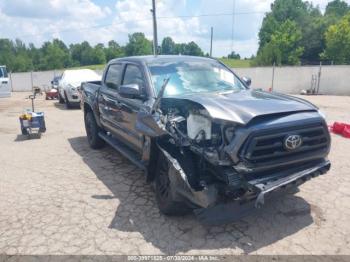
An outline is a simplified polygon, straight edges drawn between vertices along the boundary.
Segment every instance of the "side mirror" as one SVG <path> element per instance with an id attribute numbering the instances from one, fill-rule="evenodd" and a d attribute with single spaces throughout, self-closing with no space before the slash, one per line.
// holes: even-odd
<path id="1" fill-rule="evenodd" d="M 250 88 L 252 81 L 250 77 L 242 77 L 241 79 L 245 84 L 248 88 L 249 86 Z"/>
<path id="2" fill-rule="evenodd" d="M 131 99 L 136 98 L 144 98 L 144 96 L 143 96 L 139 85 L 137 84 L 129 84 L 127 85 L 121 85 L 119 88 L 119 93 L 122 97 L 131 98 Z"/>

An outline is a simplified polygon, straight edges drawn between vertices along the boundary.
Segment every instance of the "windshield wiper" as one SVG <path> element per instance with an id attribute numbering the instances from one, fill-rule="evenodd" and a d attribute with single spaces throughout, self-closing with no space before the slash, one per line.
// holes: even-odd
<path id="1" fill-rule="evenodd" d="M 164 80 L 163 85 L 162 85 L 157 97 L 152 107 L 151 113 L 153 114 L 153 113 L 157 111 L 160 105 L 161 98 L 163 97 L 166 87 L 170 79 L 170 77 L 169 77 L 165 79 Z"/>

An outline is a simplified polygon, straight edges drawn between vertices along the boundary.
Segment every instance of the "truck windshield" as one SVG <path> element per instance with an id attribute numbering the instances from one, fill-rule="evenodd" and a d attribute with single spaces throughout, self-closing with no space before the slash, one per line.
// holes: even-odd
<path id="1" fill-rule="evenodd" d="M 6 67 L 0 67 L 0 77 L 3 78 L 7 78 L 8 76 L 7 72 Z"/>
<path id="2" fill-rule="evenodd" d="M 153 84 L 158 94 L 165 78 L 171 78 L 165 90 L 164 95 L 166 97 L 198 93 L 219 92 L 228 92 L 237 91 L 245 88 L 241 81 L 230 71 L 219 63 L 215 61 L 181 61 L 179 62 L 165 61 L 157 62 L 159 61 L 148 64 L 148 65 L 152 78 Z"/>

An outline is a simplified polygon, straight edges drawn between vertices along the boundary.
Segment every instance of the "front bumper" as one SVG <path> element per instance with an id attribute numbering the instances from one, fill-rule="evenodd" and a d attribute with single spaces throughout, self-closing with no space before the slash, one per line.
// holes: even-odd
<path id="1" fill-rule="evenodd" d="M 204 224 L 216 225 L 236 221 L 240 219 L 248 214 L 253 212 L 264 205 L 265 199 L 271 197 L 281 189 L 285 189 L 297 186 L 316 176 L 324 174 L 329 170 L 331 165 L 329 161 L 326 160 L 307 169 L 276 179 L 269 180 L 272 182 L 258 180 L 258 179 L 249 181 L 250 184 L 258 189 L 258 193 L 256 198 L 248 202 L 241 202 L 237 201 L 224 204 L 220 203 L 212 207 L 195 209 L 194 212 L 198 219 Z"/>
<path id="2" fill-rule="evenodd" d="M 81 99 L 80 93 L 76 90 L 74 91 L 70 89 L 67 89 L 67 97 L 70 103 L 80 103 Z"/>

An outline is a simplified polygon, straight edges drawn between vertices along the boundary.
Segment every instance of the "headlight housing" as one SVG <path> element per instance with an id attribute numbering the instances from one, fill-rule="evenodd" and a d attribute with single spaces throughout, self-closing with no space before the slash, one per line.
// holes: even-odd
<path id="1" fill-rule="evenodd" d="M 72 91 L 78 91 L 76 90 L 78 89 L 70 84 L 68 84 L 67 87 Z"/>

